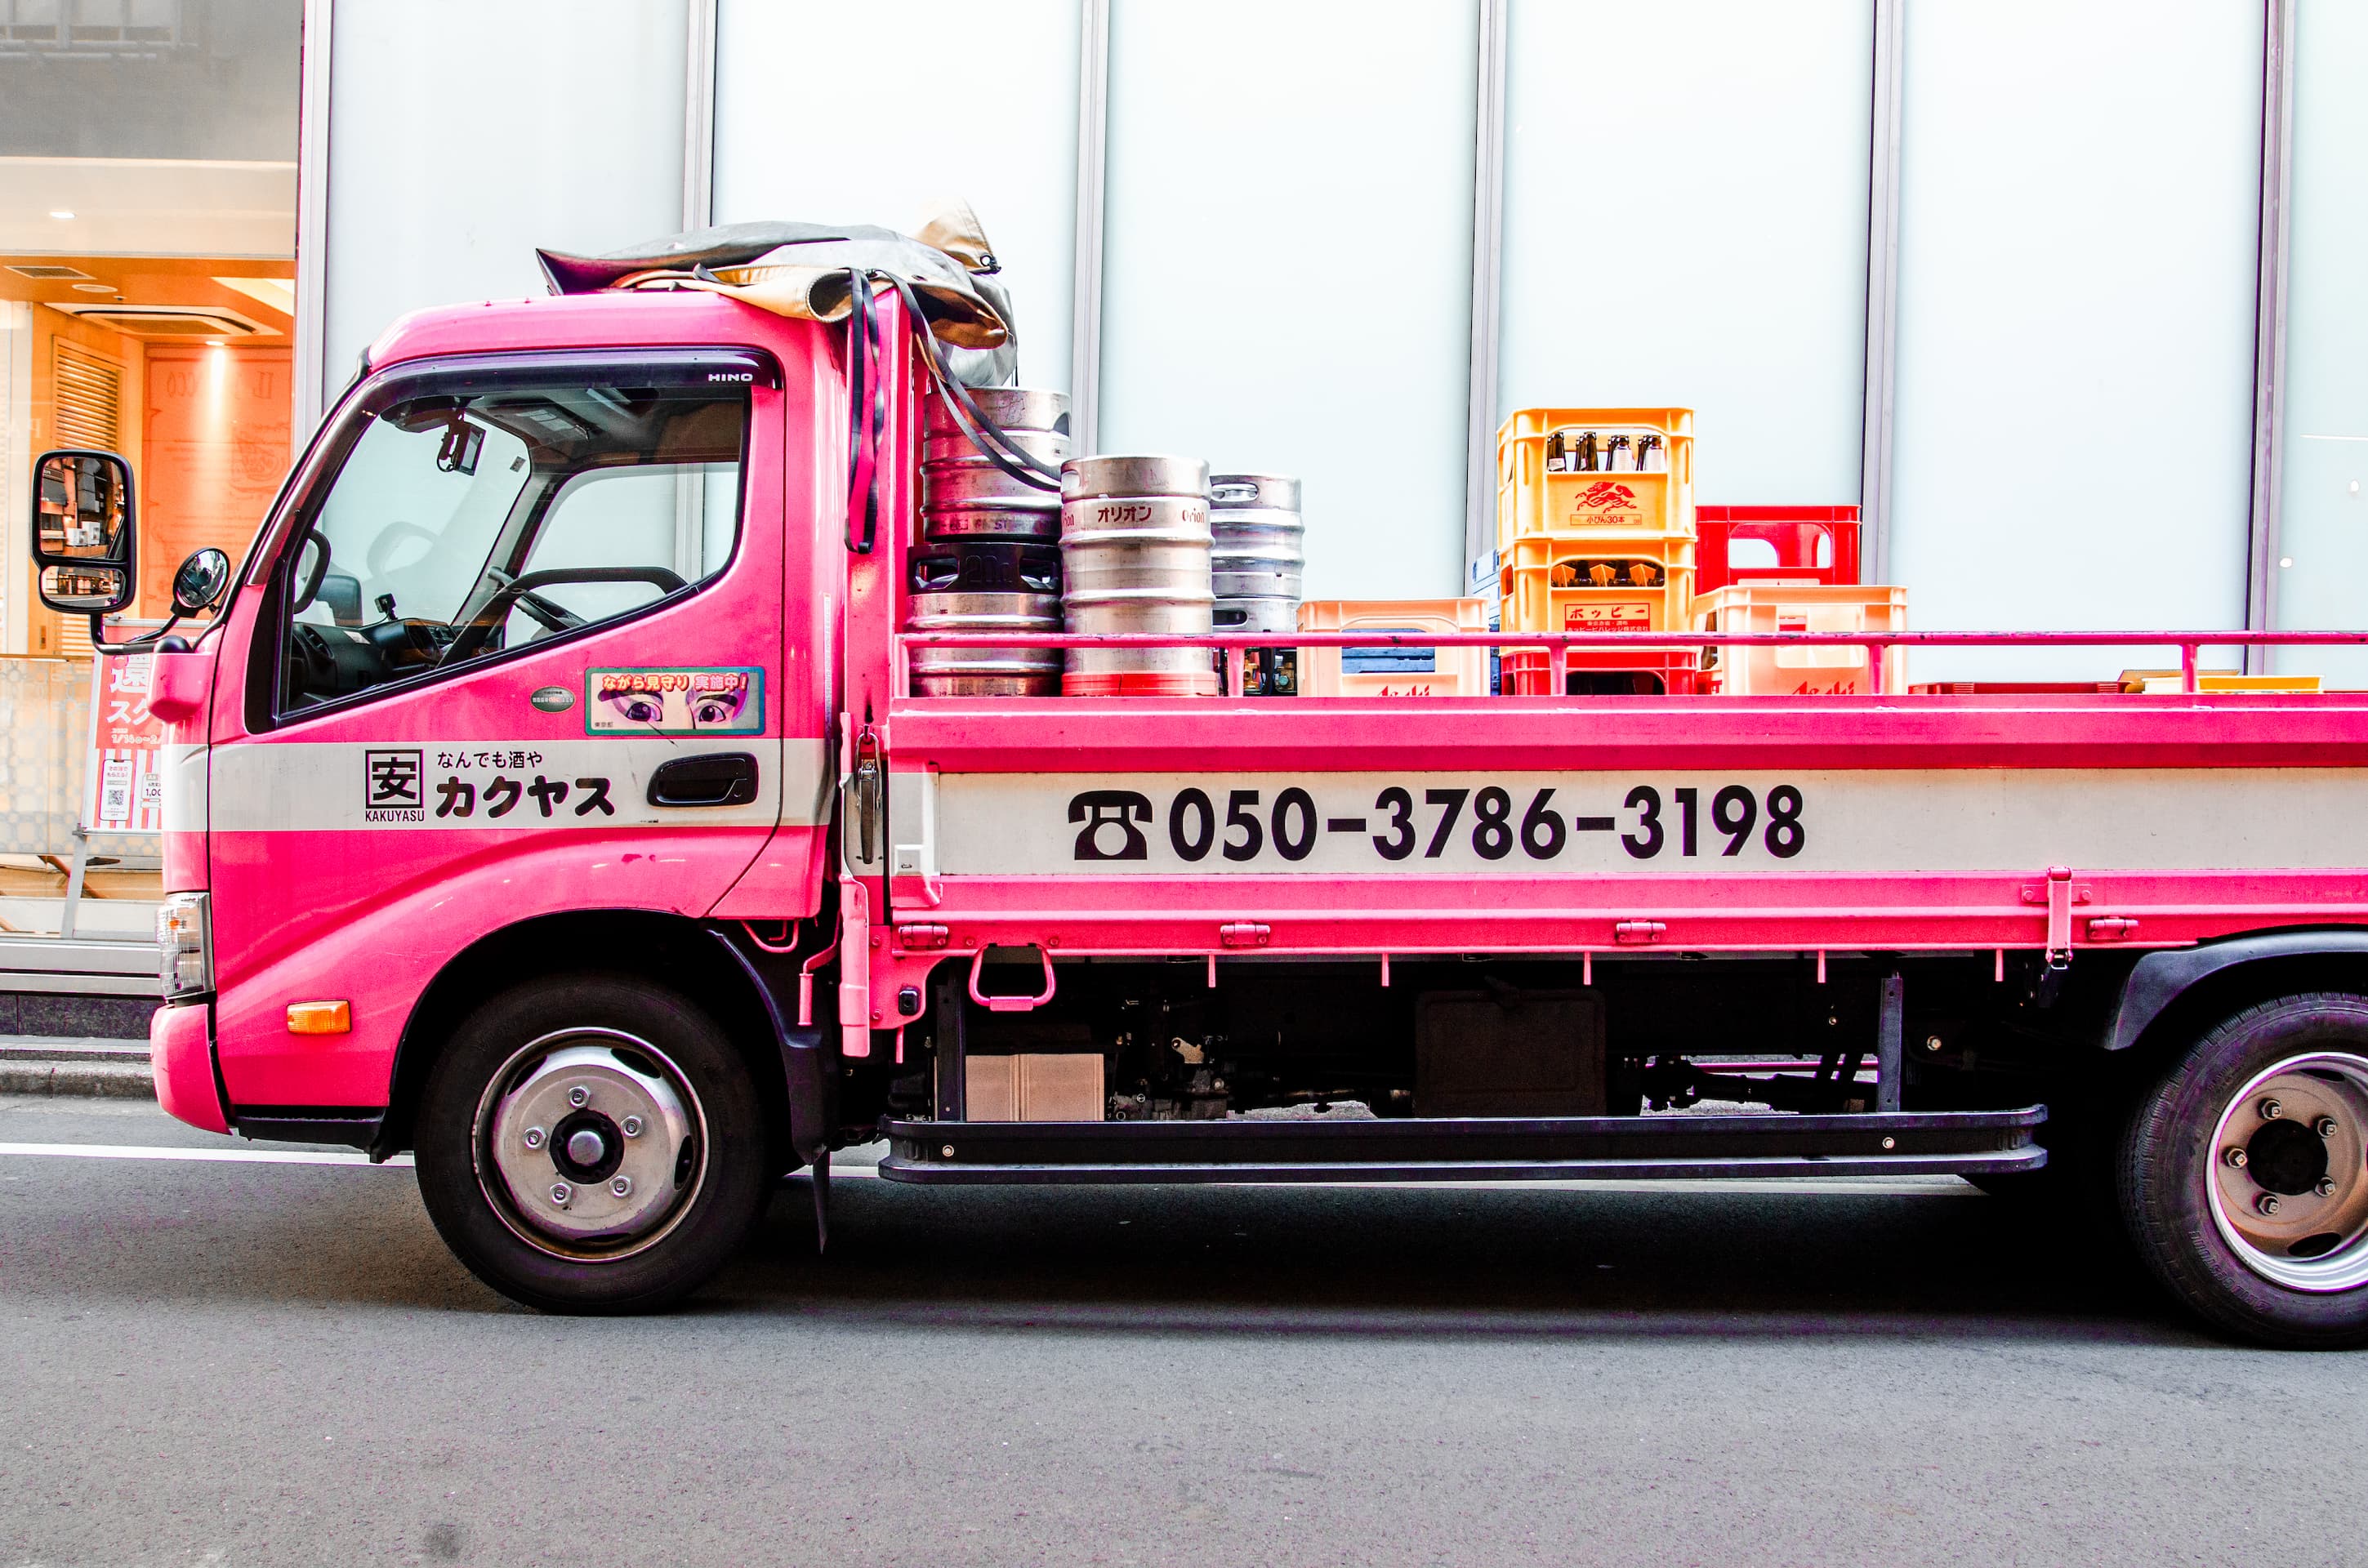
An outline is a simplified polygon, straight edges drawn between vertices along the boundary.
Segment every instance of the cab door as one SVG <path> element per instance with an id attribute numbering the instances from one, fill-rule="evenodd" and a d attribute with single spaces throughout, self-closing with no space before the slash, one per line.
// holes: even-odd
<path id="1" fill-rule="evenodd" d="M 233 1107 L 370 1109 L 386 1104 L 393 1048 L 414 1004 L 446 962 L 491 932 L 544 916 L 595 909 L 704 915 L 775 833 L 785 797 L 811 803 L 814 780 L 784 781 L 780 377 L 757 351 L 556 353 L 429 361 L 384 372 L 347 405 L 318 479 L 298 504 L 248 622 L 243 712 L 219 714 L 210 787 L 219 1064 Z M 297 1033 L 292 1006 L 347 1003 L 344 1032 Z M 562 958 L 594 972 L 620 956 L 589 944 Z M 820 769 L 819 744 L 794 748 L 801 774 Z M 335 1007 L 306 1012 L 310 1028 L 336 1022 Z"/>

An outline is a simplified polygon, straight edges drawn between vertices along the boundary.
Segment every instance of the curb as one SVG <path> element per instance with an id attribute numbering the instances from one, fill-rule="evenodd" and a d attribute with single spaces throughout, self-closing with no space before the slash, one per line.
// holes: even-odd
<path id="1" fill-rule="evenodd" d="M 146 1047 L 111 1040 L 0 1037 L 0 1095 L 73 1096 L 154 1099 L 155 1092 L 153 1072 Z"/>

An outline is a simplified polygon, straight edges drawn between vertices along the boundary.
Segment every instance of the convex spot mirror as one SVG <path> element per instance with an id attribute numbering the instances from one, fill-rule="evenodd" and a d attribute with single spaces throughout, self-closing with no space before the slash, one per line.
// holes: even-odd
<path id="1" fill-rule="evenodd" d="M 214 608 L 229 586 L 233 565 L 225 552 L 215 547 L 204 547 L 191 553 L 177 569 L 172 583 L 173 614 L 183 618 L 195 617 Z"/>
<path id="2" fill-rule="evenodd" d="M 117 453 L 65 449 L 44 453 L 36 463 L 32 547 L 40 596 L 48 608 L 65 613 L 105 615 L 120 611 L 132 600 L 137 587 L 132 477 L 127 461 Z"/>

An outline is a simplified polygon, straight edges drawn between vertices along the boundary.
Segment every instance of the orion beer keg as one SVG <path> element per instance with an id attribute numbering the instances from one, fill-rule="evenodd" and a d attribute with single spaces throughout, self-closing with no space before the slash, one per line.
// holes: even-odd
<path id="1" fill-rule="evenodd" d="M 1299 480 L 1284 476 L 1250 474 L 1212 475 L 1210 485 L 1216 631 L 1294 632 L 1304 573 L 1304 536 Z"/>
<path id="2" fill-rule="evenodd" d="M 1213 598 L 1206 463 L 1196 460 L 1161 456 L 1098 456 L 1070 460 L 1063 469 L 1061 524 L 1065 630 L 1077 633 L 1144 632 L 1206 633 L 1212 630 Z M 1067 695 L 1215 695 L 1219 687 L 1207 647 L 1156 649 L 1068 649 L 1061 689 Z"/>
<path id="3" fill-rule="evenodd" d="M 941 647 L 923 645 L 910 650 L 914 690 L 920 696 L 951 697 L 1053 696 L 1061 692 L 1062 651 L 1056 648 Z M 1015 592 L 935 592 L 915 595 L 909 602 L 906 630 L 919 631 L 1049 633 L 1061 630 L 1061 602 L 1058 595 Z"/>
<path id="4" fill-rule="evenodd" d="M 1060 500 L 1057 493 L 1033 486 L 1001 471 L 964 433 L 942 393 L 928 399 L 923 435 L 921 502 L 924 537 L 935 540 L 971 538 L 1031 539 L 1052 541 L 1058 538 Z M 1011 445 L 1055 469 L 1070 456 L 1066 395 L 1030 388 L 972 389 L 971 397 L 983 415 L 1010 437 Z"/>

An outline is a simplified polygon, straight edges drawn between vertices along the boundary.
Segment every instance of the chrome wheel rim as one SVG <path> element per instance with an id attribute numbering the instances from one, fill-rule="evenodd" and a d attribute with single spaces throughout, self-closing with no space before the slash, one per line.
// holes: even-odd
<path id="1" fill-rule="evenodd" d="M 499 1218 L 521 1240 L 552 1256 L 584 1262 L 616 1262 L 655 1246 L 683 1220 L 704 1181 L 708 1131 L 700 1100 L 678 1066 L 650 1042 L 621 1031 L 588 1027 L 555 1032 L 523 1046 L 493 1075 L 480 1099 L 472 1132 L 478 1186 Z"/>
<path id="2" fill-rule="evenodd" d="M 2320 1293 L 2349 1290 L 2368 1283 L 2368 1059 L 2347 1052 L 2316 1052 L 2287 1058 L 2256 1074 L 2228 1101 L 2214 1127 L 2203 1178 L 2216 1229 L 2240 1262 L 2256 1275 L 2291 1290 Z"/>

